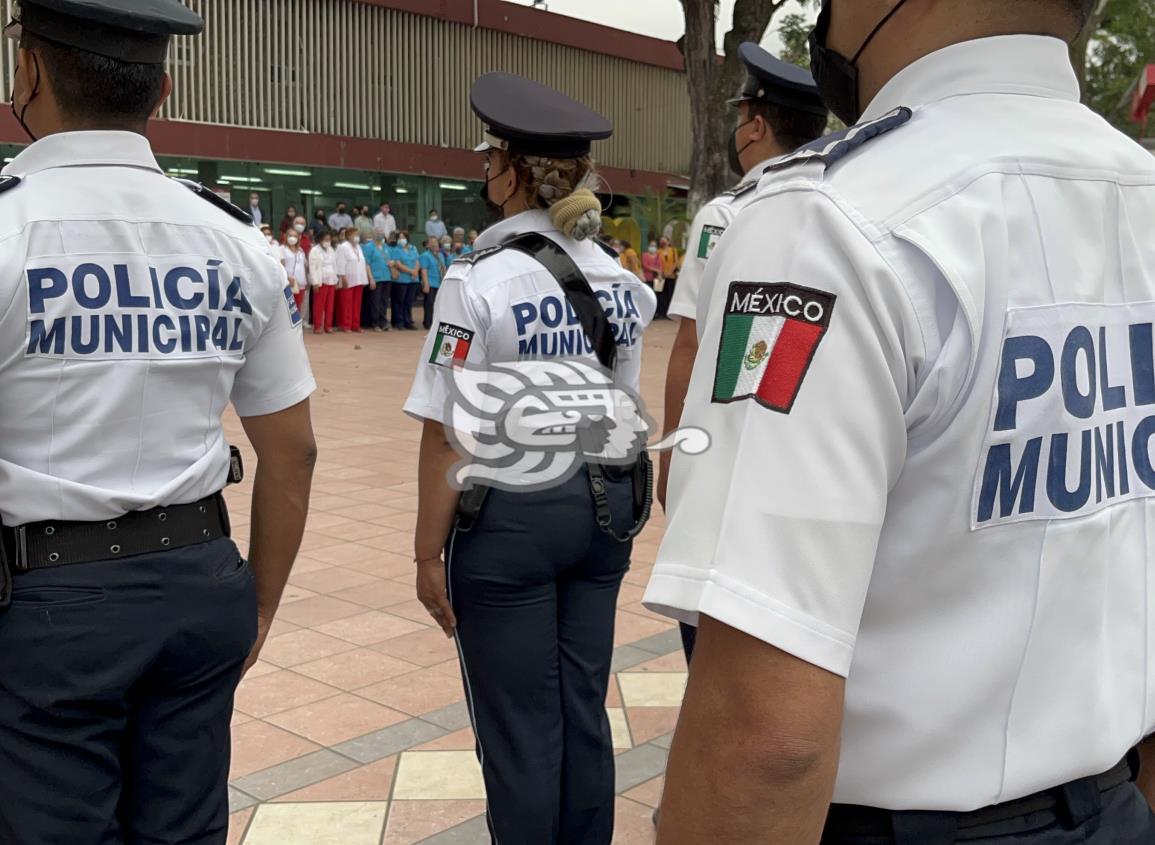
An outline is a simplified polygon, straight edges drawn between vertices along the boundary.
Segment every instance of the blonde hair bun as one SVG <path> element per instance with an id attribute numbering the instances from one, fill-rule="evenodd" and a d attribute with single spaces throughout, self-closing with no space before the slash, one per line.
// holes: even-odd
<path id="1" fill-rule="evenodd" d="M 601 228 L 601 204 L 597 197 L 588 188 L 582 188 L 550 205 L 549 211 L 551 219 L 558 230 L 567 236 L 579 241 L 585 240 L 597 234 Z"/>

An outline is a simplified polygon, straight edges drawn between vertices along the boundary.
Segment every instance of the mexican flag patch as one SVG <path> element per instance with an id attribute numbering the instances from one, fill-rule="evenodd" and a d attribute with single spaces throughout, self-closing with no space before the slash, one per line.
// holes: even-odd
<path id="1" fill-rule="evenodd" d="M 474 335 L 473 331 L 449 324 L 443 323 L 438 325 L 436 337 L 428 363 L 435 365 L 452 368 L 459 367 L 464 364 Z"/>
<path id="2" fill-rule="evenodd" d="M 712 253 L 718 241 L 726 229 L 718 226 L 705 225 L 700 238 L 698 249 L 698 258 L 703 259 L 708 259 Z"/>
<path id="3" fill-rule="evenodd" d="M 730 285 L 727 296 L 722 336 L 718 355 L 713 397 L 714 403 L 727 403 L 751 398 L 769 409 L 783 413 L 790 412 L 810 364 L 829 325 L 836 298 L 834 294 L 790 284 L 761 284 L 737 282 Z"/>

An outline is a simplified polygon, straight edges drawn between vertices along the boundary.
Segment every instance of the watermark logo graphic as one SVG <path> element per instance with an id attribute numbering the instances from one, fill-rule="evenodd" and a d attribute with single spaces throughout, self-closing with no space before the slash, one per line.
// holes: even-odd
<path id="1" fill-rule="evenodd" d="M 587 361 L 552 359 L 491 364 L 483 368 L 464 365 L 452 372 L 446 431 L 462 459 L 450 471 L 450 484 L 460 490 L 479 484 L 521 492 L 551 488 L 569 479 L 586 461 L 623 466 L 632 465 L 644 450 L 678 448 L 689 454 L 700 454 L 709 447 L 709 435 L 701 429 L 679 429 L 651 447 L 646 442 L 656 426 L 636 394 L 615 384 L 609 371 Z"/>

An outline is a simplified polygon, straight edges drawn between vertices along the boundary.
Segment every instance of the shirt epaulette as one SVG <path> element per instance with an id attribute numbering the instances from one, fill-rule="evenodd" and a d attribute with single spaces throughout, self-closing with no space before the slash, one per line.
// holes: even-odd
<path id="1" fill-rule="evenodd" d="M 175 181 L 183 185 L 199 197 L 207 201 L 236 219 L 249 226 L 254 225 L 254 219 L 249 213 L 221 197 L 201 184 L 187 179 L 176 178 Z"/>
<path id="2" fill-rule="evenodd" d="M 868 142 L 909 122 L 913 115 L 912 110 L 906 107 L 899 107 L 875 120 L 857 125 L 818 139 L 788 155 L 773 162 L 765 168 L 764 173 L 776 172 L 804 162 L 819 161 L 827 168 L 844 158 Z"/>
<path id="3" fill-rule="evenodd" d="M 729 190 L 722 192 L 721 196 L 736 198 L 741 197 L 758 186 L 758 180 L 755 179 L 742 183 Z"/>
<path id="4" fill-rule="evenodd" d="M 454 260 L 453 264 L 463 263 L 473 265 L 482 259 L 497 253 L 503 250 L 504 246 L 500 245 L 475 251 L 466 255 L 461 256 Z"/>
<path id="5" fill-rule="evenodd" d="M 20 185 L 23 181 L 21 177 L 9 175 L 4 176 L 0 176 L 0 193 L 3 193 L 13 189 Z"/>

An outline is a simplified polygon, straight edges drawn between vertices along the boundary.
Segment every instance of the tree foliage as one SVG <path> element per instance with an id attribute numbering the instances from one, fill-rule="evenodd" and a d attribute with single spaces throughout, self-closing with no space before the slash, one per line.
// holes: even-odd
<path id="1" fill-rule="evenodd" d="M 1155 63 L 1155 0 L 1107 0 L 1098 10 L 1088 34 L 1089 44 L 1086 52 L 1084 101 L 1113 124 L 1132 135 L 1138 135 L 1141 128 L 1130 121 L 1131 94 L 1144 66 Z"/>

